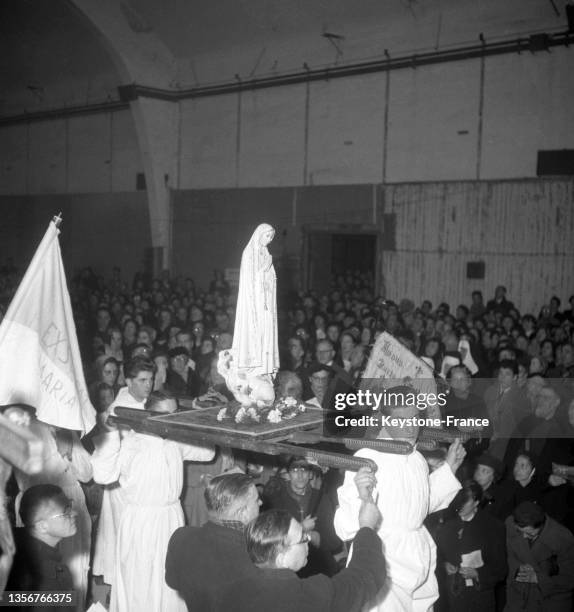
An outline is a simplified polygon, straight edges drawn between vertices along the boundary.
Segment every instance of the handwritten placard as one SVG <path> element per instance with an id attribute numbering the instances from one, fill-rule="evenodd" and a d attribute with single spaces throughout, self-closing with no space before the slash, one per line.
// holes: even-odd
<path id="1" fill-rule="evenodd" d="M 404 385 L 412 387 L 415 392 L 429 395 L 437 393 L 436 382 L 431 368 L 389 333 L 383 332 L 377 339 L 370 356 L 367 366 L 363 375 L 362 389 L 372 389 L 374 385 L 379 389 L 388 389 L 395 386 Z M 432 410 L 433 414 L 438 412 L 440 418 L 440 413 L 437 408 Z"/>

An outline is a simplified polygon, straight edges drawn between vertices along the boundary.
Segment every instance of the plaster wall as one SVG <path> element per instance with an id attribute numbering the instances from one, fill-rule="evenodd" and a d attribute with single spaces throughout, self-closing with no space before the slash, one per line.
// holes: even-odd
<path id="1" fill-rule="evenodd" d="M 574 121 L 569 102 L 574 96 L 573 49 L 554 48 L 551 53 L 500 56 L 485 60 L 483 71 L 479 60 L 410 69 L 227 96 L 181 101 L 177 106 L 178 169 L 172 196 L 178 201 L 173 220 L 174 271 L 204 278 L 215 267 L 235 267 L 243 239 L 261 219 L 280 224 L 283 239 L 281 256 L 292 271 L 300 268 L 303 226 L 315 223 L 375 223 L 381 232 L 383 214 L 396 213 L 401 220 L 398 251 L 381 254 L 382 285 L 389 296 L 465 301 L 473 287 L 466 281 L 461 261 L 483 256 L 489 275 L 482 284 L 487 295 L 497 282 L 507 282 L 512 295 L 521 295 L 526 309 L 539 307 L 540 295 L 556 293 L 565 298 L 573 285 L 571 260 L 573 195 L 570 181 L 562 191 L 545 193 L 547 181 L 535 181 L 537 150 L 573 148 Z M 28 198 L 48 203 L 40 225 L 59 209 L 58 201 L 70 203 L 69 215 L 78 215 L 87 232 L 94 213 L 99 222 L 120 213 L 119 223 L 150 223 L 145 191 L 136 192 L 136 175 L 144 171 L 134 121 L 129 110 L 0 127 L 0 208 L 22 207 Z M 111 237 L 89 245 L 80 231 L 73 236 L 76 262 L 107 261 L 116 252 Z M 482 233 L 488 241 L 464 242 L 481 224 L 481 215 L 504 216 Z M 520 186 L 496 197 L 488 197 L 490 181 L 503 179 Z M 145 247 L 150 246 L 149 233 L 140 231 L 130 266 L 135 270 Z M 390 195 L 404 183 L 411 185 L 400 202 Z M 372 194 L 383 181 L 386 186 L 373 211 Z M 452 196 L 451 181 L 476 188 L 457 187 L 460 195 Z M 515 249 L 508 251 L 508 233 L 516 233 Z M 551 249 L 561 231 L 564 248 Z M 97 213 L 81 206 L 83 193 Z M 451 213 L 458 217 L 456 224 L 441 224 Z M 210 195 L 223 188 L 229 188 L 222 200 Z M 364 194 L 348 189 L 348 185 L 364 186 Z M 10 235 L 10 216 L 3 216 L 4 226 Z M 330 189 L 322 194 L 307 190 L 323 186 Z M 197 194 L 191 199 L 178 195 L 190 190 Z M 527 213 L 533 223 L 516 223 Z M 9 239 L 3 244 L 5 254 L 14 242 Z M 455 236 L 461 246 L 451 246 Z"/>
<path id="2" fill-rule="evenodd" d="M 444 64 L 224 96 L 178 102 L 179 121 L 175 133 L 180 142 L 172 147 L 178 151 L 179 176 L 175 188 L 260 187 L 333 184 L 524 178 L 536 177 L 537 150 L 573 148 L 574 120 L 569 101 L 574 100 L 574 49 L 556 48 L 550 53 L 499 56 L 485 60 L 483 85 L 479 60 Z M 135 190 L 135 175 L 143 169 L 133 120 L 129 110 L 0 128 L 0 194 L 91 193 Z"/>
<path id="3" fill-rule="evenodd" d="M 30 195 L 51 194 L 106 193 L 136 191 L 136 174 L 143 171 L 141 157 L 138 147 L 133 118 L 128 110 L 13 125 L 0 128 L 0 195 Z"/>
<path id="4" fill-rule="evenodd" d="M 174 195 L 174 273 L 193 277 L 199 286 L 207 286 L 214 268 L 238 268 L 243 248 L 257 225 L 264 221 L 276 227 L 276 236 L 270 247 L 283 288 L 296 289 L 305 284 L 306 236 L 311 230 L 326 229 L 334 233 L 372 232 L 379 236 L 376 275 L 381 294 L 396 301 L 408 296 L 418 304 L 429 298 L 435 305 L 444 300 L 453 305 L 469 303 L 472 290 L 482 290 L 484 297 L 493 295 L 496 284 L 506 284 L 510 297 L 522 311 L 537 312 L 553 293 L 566 302 L 574 286 L 574 180 L 548 179 L 505 181 L 465 181 L 379 185 L 322 186 L 266 189 L 222 189 L 181 191 Z M 484 261 L 485 274 L 483 279 L 468 279 L 467 263 Z"/>

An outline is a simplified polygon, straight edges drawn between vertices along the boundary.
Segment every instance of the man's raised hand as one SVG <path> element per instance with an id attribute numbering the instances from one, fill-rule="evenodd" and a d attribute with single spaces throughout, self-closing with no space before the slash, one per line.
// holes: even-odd
<path id="1" fill-rule="evenodd" d="M 377 483 L 376 478 L 374 474 L 369 467 L 361 467 L 355 475 L 354 480 L 360 499 L 364 501 L 371 500 L 372 502 L 372 495 Z"/>
<path id="2" fill-rule="evenodd" d="M 446 462 L 450 467 L 454 475 L 462 463 L 466 455 L 466 451 L 460 439 L 458 437 L 450 446 L 447 452 Z"/>

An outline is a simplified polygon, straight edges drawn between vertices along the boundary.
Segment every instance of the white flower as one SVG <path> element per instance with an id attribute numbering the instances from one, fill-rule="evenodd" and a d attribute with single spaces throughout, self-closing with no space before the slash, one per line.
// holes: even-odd
<path id="1" fill-rule="evenodd" d="M 222 408 L 218 413 L 216 419 L 221 422 L 222 421 L 226 418 L 227 414 L 227 410 L 226 408 Z"/>
<path id="2" fill-rule="evenodd" d="M 285 405 L 289 407 L 292 407 L 297 405 L 297 400 L 293 397 L 286 397 L 284 401 Z"/>
<path id="3" fill-rule="evenodd" d="M 250 407 L 247 411 L 247 415 L 252 419 L 255 421 L 259 422 L 260 420 L 260 415 L 257 410 L 253 407 Z"/>
<path id="4" fill-rule="evenodd" d="M 306 408 L 305 404 L 300 404 L 299 406 L 299 410 L 301 413 L 305 413 L 306 412 Z"/>
<path id="5" fill-rule="evenodd" d="M 268 414 L 267 420 L 272 423 L 277 423 L 281 422 L 282 419 L 280 410 L 276 409 L 272 409 Z"/>
<path id="6" fill-rule="evenodd" d="M 235 416 L 235 421 L 238 423 L 242 422 L 247 417 L 247 413 L 245 407 L 241 407 L 237 412 Z"/>

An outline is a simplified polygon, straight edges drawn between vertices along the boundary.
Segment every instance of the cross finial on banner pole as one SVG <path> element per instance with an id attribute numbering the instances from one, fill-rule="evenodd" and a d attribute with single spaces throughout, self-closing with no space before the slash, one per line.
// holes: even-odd
<path id="1" fill-rule="evenodd" d="M 61 211 L 57 214 L 59 215 L 54 216 L 52 220 L 58 229 L 62 221 L 62 213 Z"/>

